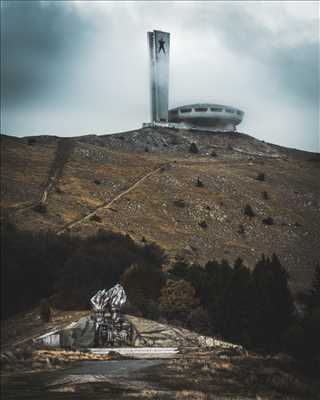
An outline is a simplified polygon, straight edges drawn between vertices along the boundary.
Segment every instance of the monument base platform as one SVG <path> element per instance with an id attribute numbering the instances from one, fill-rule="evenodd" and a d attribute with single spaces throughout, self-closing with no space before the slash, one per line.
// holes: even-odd
<path id="1" fill-rule="evenodd" d="M 222 127 L 212 127 L 208 126 L 208 127 L 192 125 L 184 122 L 178 122 L 180 123 L 172 122 L 147 122 L 149 123 L 144 123 L 142 124 L 142 128 L 154 128 L 158 127 L 163 128 L 169 128 L 179 130 L 179 129 L 195 131 L 200 132 L 198 131 L 217 133 L 236 133 L 236 127 L 220 128 Z"/>
<path id="2" fill-rule="evenodd" d="M 137 348 L 131 347 L 109 347 L 107 348 L 91 348 L 87 349 L 90 353 L 99 355 L 101 354 L 118 353 L 122 356 L 124 356 L 142 359 L 155 359 L 174 358 L 178 356 L 179 352 L 178 348 L 170 347 L 141 347 Z"/>

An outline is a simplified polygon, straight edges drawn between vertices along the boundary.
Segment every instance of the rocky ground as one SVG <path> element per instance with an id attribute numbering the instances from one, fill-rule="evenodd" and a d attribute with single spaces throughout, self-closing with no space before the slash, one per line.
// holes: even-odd
<path id="1" fill-rule="evenodd" d="M 20 139 L 3 136 L 1 142 L 1 215 L 16 224 L 19 229 L 38 231 L 69 232 L 74 235 L 87 236 L 102 228 L 128 234 L 136 241 L 157 242 L 169 255 L 170 262 L 179 256 L 202 264 L 213 258 L 234 260 L 240 256 L 251 269 L 263 253 L 270 255 L 275 252 L 290 274 L 290 285 L 295 290 L 305 289 L 310 283 L 315 261 L 320 258 L 319 238 L 320 216 L 320 170 L 319 155 L 284 148 L 263 142 L 244 134 L 211 133 L 159 128 L 146 128 L 134 131 L 102 136 L 91 135 L 68 139 L 44 136 Z M 251 218 L 244 214 L 245 204 L 250 204 L 256 216 Z M 194 142 L 197 151 L 189 151 Z M 45 207 L 36 207 L 41 201 Z"/>
<path id="2" fill-rule="evenodd" d="M 254 354 L 235 355 L 226 353 L 218 355 L 215 351 L 195 350 L 186 349 L 177 359 L 165 360 L 150 365 L 148 360 L 114 360 L 110 357 L 99 361 L 97 357 L 91 360 L 83 354 L 76 352 L 68 352 L 43 350 L 34 352 L 31 368 L 17 371 L 5 371 L 2 375 L 2 386 L 3 398 L 22 399 L 21 386 L 31 394 L 33 399 L 44 398 L 61 399 L 63 394 L 73 393 L 76 398 L 88 398 L 92 396 L 103 399 L 130 399 L 134 398 L 147 399 L 258 399 L 319 399 L 319 381 L 304 376 L 292 359 L 283 355 L 264 357 Z"/>

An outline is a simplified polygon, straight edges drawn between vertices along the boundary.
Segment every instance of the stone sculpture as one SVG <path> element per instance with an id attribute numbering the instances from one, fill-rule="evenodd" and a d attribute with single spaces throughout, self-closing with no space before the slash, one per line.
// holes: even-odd
<path id="1" fill-rule="evenodd" d="M 120 284 L 118 284 L 108 290 L 104 289 L 98 291 L 90 300 L 93 310 L 95 313 L 95 346 L 119 346 L 129 344 L 131 340 L 132 329 L 131 325 L 124 317 L 121 313 L 121 309 L 126 302 L 127 298 L 126 294 L 123 288 Z"/>

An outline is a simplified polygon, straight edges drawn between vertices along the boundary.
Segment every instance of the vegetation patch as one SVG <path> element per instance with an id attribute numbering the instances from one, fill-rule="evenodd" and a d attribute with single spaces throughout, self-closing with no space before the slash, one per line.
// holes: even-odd
<path id="1" fill-rule="evenodd" d="M 100 223 L 102 222 L 102 219 L 99 215 L 95 214 L 91 216 L 90 219 L 92 221 Z"/>
<path id="2" fill-rule="evenodd" d="M 245 233 L 245 229 L 243 224 L 239 224 L 238 231 L 238 232 L 240 235 L 244 235 Z"/>
<path id="3" fill-rule="evenodd" d="M 185 208 L 187 205 L 188 204 L 184 201 L 186 200 L 180 199 L 175 199 L 173 202 L 175 206 L 181 208 Z"/>
<path id="4" fill-rule="evenodd" d="M 37 204 L 33 206 L 33 210 L 36 212 L 40 213 L 41 214 L 45 214 L 47 211 L 47 205 L 43 203 L 37 203 Z"/>
<path id="5" fill-rule="evenodd" d="M 190 145 L 189 150 L 190 153 L 197 154 L 199 153 L 199 150 L 196 144 L 197 143 L 192 142 Z"/>
<path id="6" fill-rule="evenodd" d="M 207 222 L 204 220 L 199 222 L 199 226 L 203 228 L 207 228 L 208 226 Z"/>
<path id="7" fill-rule="evenodd" d="M 272 217 L 268 217 L 266 218 L 265 218 L 262 220 L 263 224 L 268 225 L 273 225 L 274 223 L 274 221 Z"/>
<path id="8" fill-rule="evenodd" d="M 199 187 L 203 188 L 204 186 L 203 181 L 202 183 L 202 179 L 201 181 L 199 177 L 198 177 L 196 182 L 196 186 Z"/>
<path id="9" fill-rule="evenodd" d="M 246 204 L 246 206 L 244 208 L 244 215 L 245 215 L 251 218 L 255 217 L 255 214 L 251 206 L 252 205 Z"/>
<path id="10" fill-rule="evenodd" d="M 265 174 L 263 173 L 258 173 L 257 177 L 255 178 L 260 181 L 265 181 Z"/>

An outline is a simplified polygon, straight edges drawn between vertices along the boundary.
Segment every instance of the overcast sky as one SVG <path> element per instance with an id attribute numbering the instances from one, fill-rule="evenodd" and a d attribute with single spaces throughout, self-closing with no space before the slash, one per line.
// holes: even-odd
<path id="1" fill-rule="evenodd" d="M 147 39 L 147 30 L 160 29 L 171 33 L 170 75 L 170 107 L 197 102 L 219 103 L 238 107 L 246 113 L 238 130 L 269 142 L 311 151 L 319 151 L 319 2 L 191 2 L 179 2 L 29 1 L 11 1 L 1 1 L 1 132 L 12 135 L 52 134 L 60 136 L 68 136 L 92 133 L 103 134 L 134 129 L 149 121 L 149 73 Z"/>

